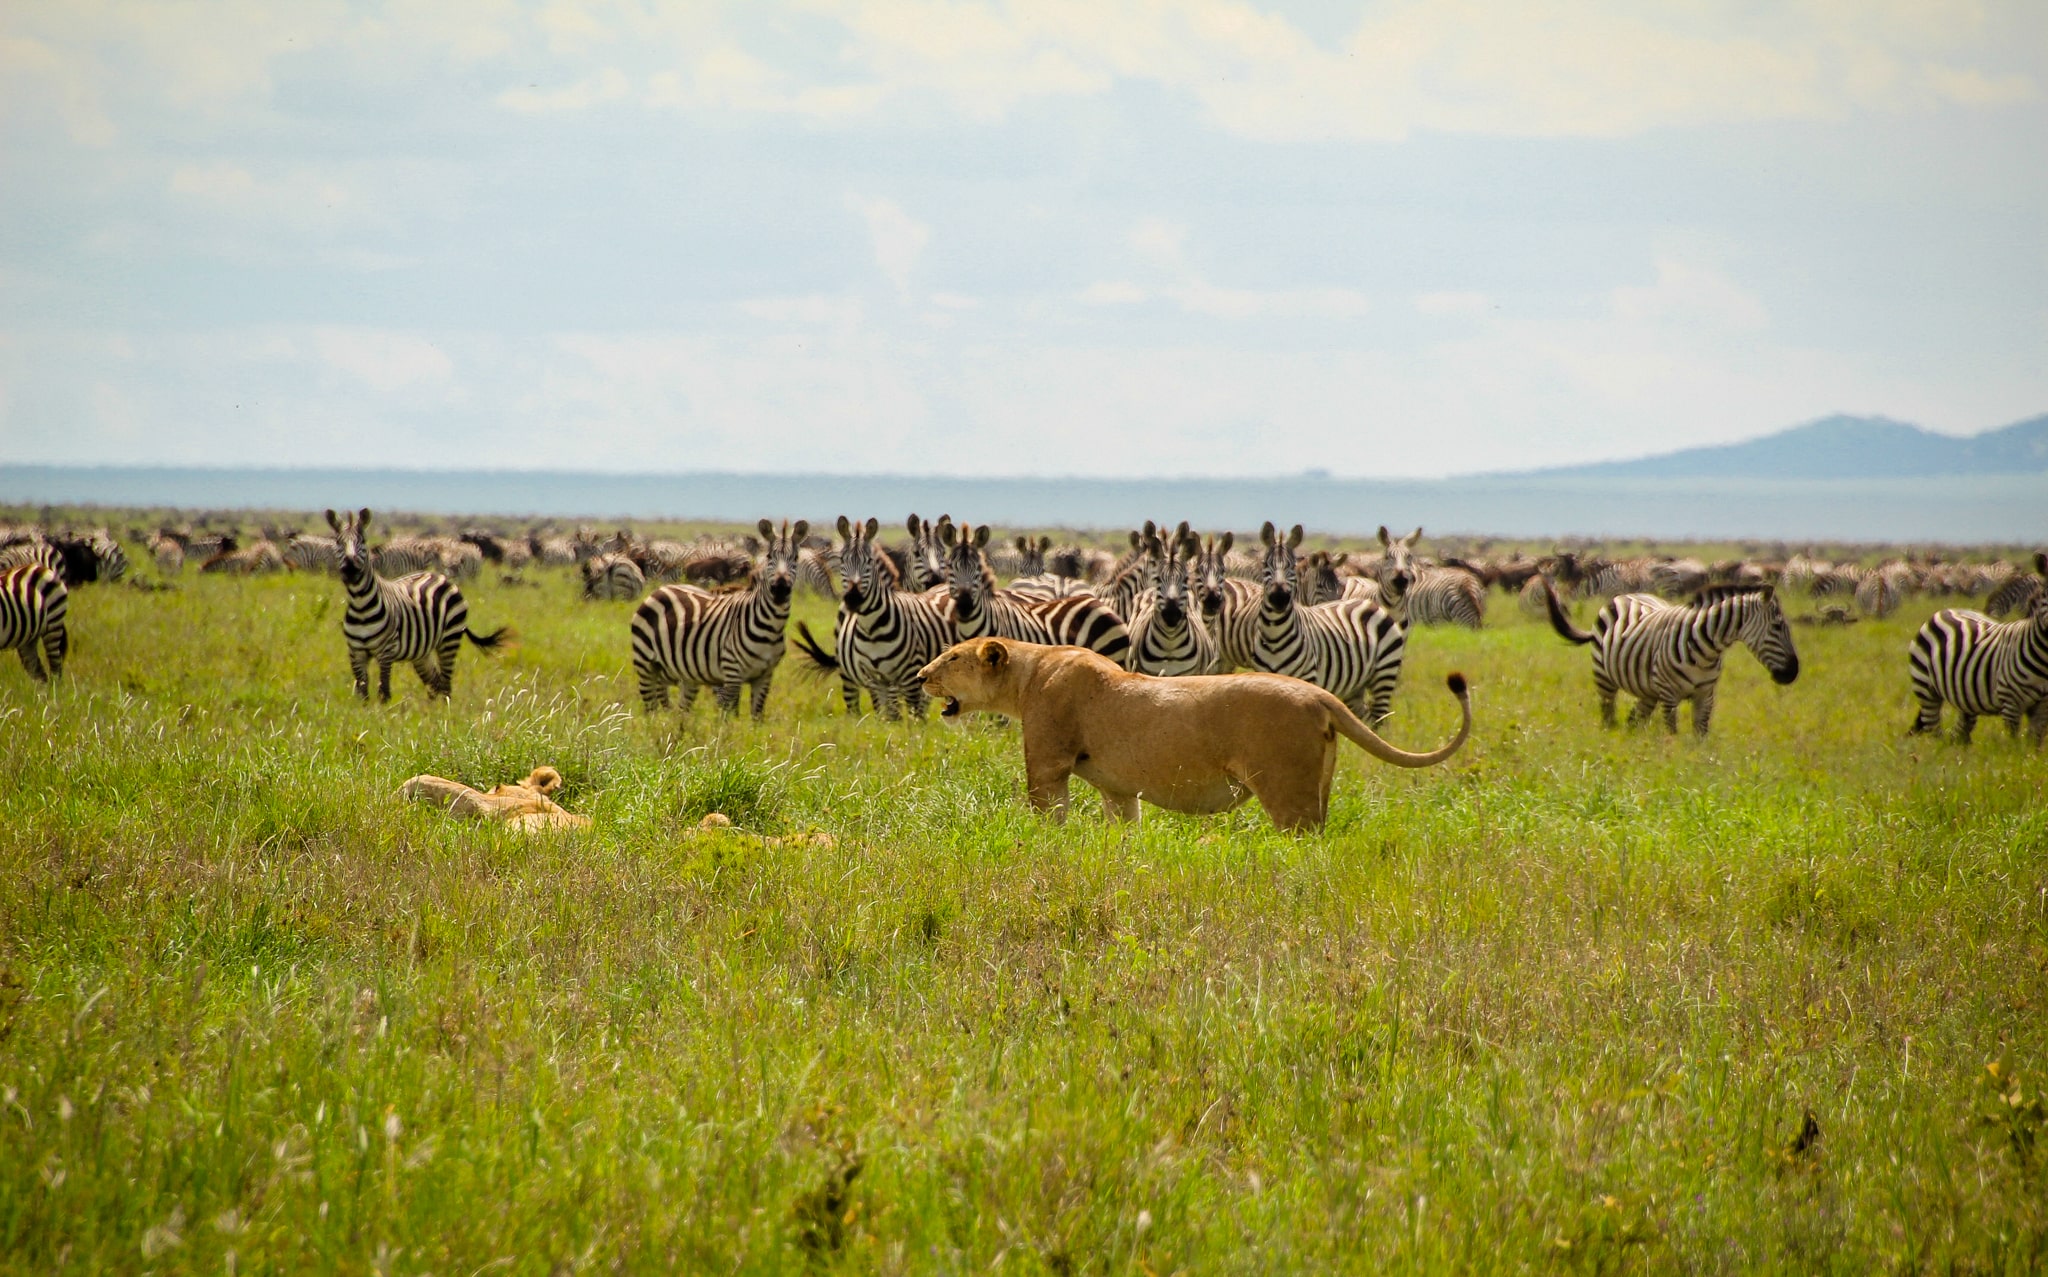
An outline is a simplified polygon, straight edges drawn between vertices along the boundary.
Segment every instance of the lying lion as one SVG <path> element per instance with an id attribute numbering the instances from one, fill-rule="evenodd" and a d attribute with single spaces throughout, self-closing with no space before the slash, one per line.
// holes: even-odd
<path id="1" fill-rule="evenodd" d="M 408 800 L 438 803 L 448 814 L 501 821 L 521 832 L 589 827 L 589 818 L 565 811 L 547 796 L 562 787 L 561 773 L 549 766 L 535 768 L 524 781 L 498 785 L 486 792 L 433 775 L 414 776 L 401 787 L 400 797 Z"/>
<path id="2" fill-rule="evenodd" d="M 1205 814 L 1229 810 L 1254 795 L 1282 830 L 1317 829 L 1325 822 L 1340 734 L 1383 761 L 1408 768 L 1434 765 L 1454 755 L 1470 734 L 1471 714 L 1465 679 L 1455 672 L 1446 680 L 1462 711 L 1462 724 L 1451 742 L 1429 753 L 1407 753 L 1385 742 L 1331 693 L 1295 678 L 1259 673 L 1163 678 L 1132 673 L 1089 650 L 984 638 L 955 644 L 919 673 L 926 692 L 943 703 L 942 718 L 973 710 L 1004 714 L 1022 723 L 1029 798 L 1033 806 L 1065 819 L 1069 774 L 1076 774 L 1100 791 L 1111 819 L 1138 820 L 1140 799 L 1169 810 Z"/>

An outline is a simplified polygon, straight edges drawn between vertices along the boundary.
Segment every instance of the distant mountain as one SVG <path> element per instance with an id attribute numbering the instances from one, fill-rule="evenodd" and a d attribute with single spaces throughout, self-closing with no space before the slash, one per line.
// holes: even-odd
<path id="1" fill-rule="evenodd" d="M 1882 417 L 1832 416 L 1742 443 L 1688 449 L 1638 459 L 1529 472 L 1546 476 L 1617 478 L 1733 478 L 1844 479 L 2048 473 L 2048 413 L 1967 438 L 1945 435 Z"/>

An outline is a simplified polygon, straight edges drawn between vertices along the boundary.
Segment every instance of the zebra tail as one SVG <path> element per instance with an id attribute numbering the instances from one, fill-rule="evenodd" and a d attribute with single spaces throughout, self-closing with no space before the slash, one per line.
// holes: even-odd
<path id="1" fill-rule="evenodd" d="M 509 626 L 502 626 L 489 634 L 481 635 L 474 630 L 465 629 L 465 635 L 472 644 L 481 649 L 494 650 L 506 645 L 512 640 L 511 630 Z"/>
<path id="2" fill-rule="evenodd" d="M 1547 575 L 1542 575 L 1548 614 L 1553 628 L 1559 636 L 1574 644 L 1582 645 L 1592 642 L 1595 637 L 1593 633 L 1576 628 L 1564 610 L 1556 591 Z"/>
<path id="3" fill-rule="evenodd" d="M 833 653 L 822 648 L 810 631 L 806 622 L 800 620 L 796 624 L 797 636 L 793 641 L 798 652 L 808 659 L 817 671 L 830 673 L 839 669 L 839 662 Z"/>
<path id="4" fill-rule="evenodd" d="M 1324 692 L 1326 706 L 1332 715 L 1336 730 L 1380 760 L 1400 767 L 1415 768 L 1430 766 L 1446 760 L 1458 751 L 1469 737 L 1472 721 L 1468 684 L 1462 673 L 1452 672 L 1447 676 L 1447 686 L 1461 707 L 1461 724 L 1455 736 L 1447 743 L 1434 750 L 1422 753 L 1411 753 L 1386 742 L 1333 695 Z"/>

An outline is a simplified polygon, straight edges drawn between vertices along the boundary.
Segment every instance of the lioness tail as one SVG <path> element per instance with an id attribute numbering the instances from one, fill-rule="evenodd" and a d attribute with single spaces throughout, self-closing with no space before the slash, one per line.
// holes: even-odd
<path id="1" fill-rule="evenodd" d="M 1401 767 L 1416 768 L 1434 765 L 1451 757 L 1466 741 L 1472 725 L 1472 716 L 1467 682 L 1462 673 L 1454 672 L 1447 677 L 1447 686 L 1461 706 L 1462 721 L 1458 731 L 1449 742 L 1435 750 L 1424 753 L 1411 753 L 1389 744 L 1332 695 L 1327 698 L 1337 731 L 1380 760 Z"/>

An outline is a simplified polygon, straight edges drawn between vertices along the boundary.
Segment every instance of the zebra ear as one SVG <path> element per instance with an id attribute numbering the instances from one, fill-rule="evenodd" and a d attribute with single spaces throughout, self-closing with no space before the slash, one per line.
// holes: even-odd
<path id="1" fill-rule="evenodd" d="M 1412 549 L 1419 541 L 1423 534 L 1423 527 L 1417 526 L 1415 530 L 1408 536 L 1402 539 L 1404 545 Z"/>
<path id="2" fill-rule="evenodd" d="M 1378 539 L 1383 548 L 1391 549 L 1391 543 L 1392 539 L 1390 535 L 1389 530 L 1385 525 L 1381 525 L 1378 530 Z"/>
<path id="3" fill-rule="evenodd" d="M 990 540 L 991 530 L 988 525 L 981 525 L 974 530 L 974 544 L 977 549 L 985 548 Z"/>
<path id="4" fill-rule="evenodd" d="M 1052 547 L 1053 541 L 1049 535 L 1044 535 L 1039 538 L 1039 549 L 1041 553 L 1049 551 Z"/>
<path id="5" fill-rule="evenodd" d="M 1267 521 L 1262 524 L 1260 534 L 1261 544 L 1268 547 L 1274 546 L 1277 539 L 1277 529 L 1271 521 Z"/>
<path id="6" fill-rule="evenodd" d="M 879 520 L 875 517 L 871 515 L 864 525 L 865 536 L 871 540 L 879 532 Z"/>
<path id="7" fill-rule="evenodd" d="M 1225 531 L 1221 536 L 1217 544 L 1218 553 L 1227 553 L 1234 546 L 1234 531 Z"/>
<path id="8" fill-rule="evenodd" d="M 853 538 L 852 528 L 848 517 L 843 514 L 837 517 L 836 528 L 840 536 L 850 542 Z"/>
<path id="9" fill-rule="evenodd" d="M 793 544 L 801 541 L 808 535 L 809 529 L 808 521 L 803 519 L 797 519 L 790 529 L 790 535 Z"/>
<path id="10" fill-rule="evenodd" d="M 757 528 L 761 536 L 765 539 L 774 539 L 774 525 L 768 518 L 761 518 L 757 524 Z"/>
<path id="11" fill-rule="evenodd" d="M 356 530 L 360 533 L 366 534 L 371 521 L 371 511 L 368 507 L 364 507 L 358 513 Z"/>
<path id="12" fill-rule="evenodd" d="M 923 522 L 917 514 L 911 513 L 906 520 L 906 531 L 914 538 L 921 536 L 920 528 L 924 526 Z"/>
<path id="13" fill-rule="evenodd" d="M 1286 544 L 1289 549 L 1295 549 L 1302 542 L 1304 534 L 1303 524 L 1296 524 L 1290 530 Z"/>
<path id="14" fill-rule="evenodd" d="M 2034 562 L 2037 572 L 2044 577 L 2048 577 L 2048 552 L 2037 552 L 2034 557 Z"/>
<path id="15" fill-rule="evenodd" d="M 949 550 L 953 548 L 958 538 L 957 531 L 951 523 L 945 523 L 938 526 L 938 537 L 941 543 Z"/>
<path id="16" fill-rule="evenodd" d="M 336 533 L 340 533 L 342 525 L 335 510 L 330 508 L 325 510 L 325 517 L 330 526 Z"/>

